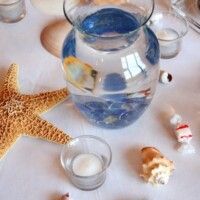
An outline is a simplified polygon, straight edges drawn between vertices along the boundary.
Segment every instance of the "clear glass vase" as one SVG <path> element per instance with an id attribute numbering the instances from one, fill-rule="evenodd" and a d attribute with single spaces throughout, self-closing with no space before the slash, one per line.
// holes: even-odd
<path id="1" fill-rule="evenodd" d="M 111 129 L 124 127 L 132 123 L 139 118 L 146 109 L 150 103 L 154 94 L 159 75 L 159 45 L 156 36 L 146 25 L 154 10 L 154 0 L 81 0 L 79 1 L 65 0 L 64 5 L 64 11 L 67 18 L 74 26 L 73 30 L 69 33 L 64 42 L 62 53 L 62 62 L 68 89 L 76 106 L 79 110 L 89 121 L 98 126 Z"/>

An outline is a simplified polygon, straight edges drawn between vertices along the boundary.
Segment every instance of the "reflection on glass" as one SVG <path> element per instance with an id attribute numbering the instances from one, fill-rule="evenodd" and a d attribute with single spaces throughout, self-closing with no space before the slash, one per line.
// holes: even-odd
<path id="1" fill-rule="evenodd" d="M 135 52 L 134 54 L 127 55 L 126 57 L 122 57 L 121 60 L 122 66 L 124 70 L 125 68 L 124 75 L 126 80 L 127 80 L 138 75 L 142 72 L 146 72 L 145 71 L 146 66 L 145 65 L 142 61 L 138 53 L 139 52 Z"/>

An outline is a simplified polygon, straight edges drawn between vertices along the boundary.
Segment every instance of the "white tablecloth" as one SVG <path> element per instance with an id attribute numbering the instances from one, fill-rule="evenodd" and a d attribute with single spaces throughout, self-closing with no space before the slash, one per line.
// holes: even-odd
<path id="1" fill-rule="evenodd" d="M 148 109 L 140 119 L 135 123 L 127 128 L 116 130 L 108 130 L 97 128 L 89 124 L 75 109 L 70 101 L 66 101 L 41 117 L 49 121 L 62 130 L 69 133 L 73 136 L 85 134 L 91 134 L 99 136 L 105 139 L 111 146 L 113 153 L 113 160 L 108 172 L 107 180 L 103 186 L 94 191 L 87 192 L 79 190 L 72 185 L 67 178 L 59 160 L 61 146 L 36 139 L 24 137 L 19 140 L 9 152 L 4 160 L 0 164 L 0 200 L 55 200 L 62 194 L 68 192 L 72 195 L 74 200 L 170 200 L 181 199 L 196 200 L 200 198 L 200 114 L 200 35 L 191 30 L 184 39 L 182 50 L 176 58 L 168 60 L 161 60 L 161 67 L 172 73 L 174 78 L 172 84 L 168 85 L 158 85 L 156 94 L 152 103 Z M 27 15 L 23 20 L 15 24 L 6 24 L 0 23 L 0 81 L 2 82 L 4 76 L 10 64 L 14 62 L 18 63 L 20 67 L 19 80 L 21 92 L 28 93 L 32 93 L 56 89 L 65 87 L 65 83 L 60 65 L 60 61 L 56 58 L 48 53 L 41 45 L 39 36 L 42 29 L 51 21 L 57 18 L 48 16 L 41 13 L 35 9 L 27 1 Z M 144 146 L 150 146 L 158 147 L 166 156 L 175 161 L 176 170 L 170 180 L 168 185 L 157 188 L 145 183 L 139 176 L 141 165 L 140 149 Z M 197 152 L 195 155 L 182 155 L 175 150 L 176 142 L 175 137 L 169 128 L 168 123 L 163 117 L 162 113 L 165 109 L 167 103 L 173 105 L 183 118 L 191 124 L 191 128 L 194 135 L 193 143 Z"/>

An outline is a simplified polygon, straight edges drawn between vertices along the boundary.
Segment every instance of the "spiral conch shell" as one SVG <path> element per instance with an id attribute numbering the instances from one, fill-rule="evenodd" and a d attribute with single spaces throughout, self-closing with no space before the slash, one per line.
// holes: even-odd
<path id="1" fill-rule="evenodd" d="M 143 169 L 141 176 L 142 178 L 143 176 L 144 180 L 154 185 L 163 185 L 168 183 L 170 175 L 171 175 L 173 170 L 175 169 L 174 167 L 174 163 L 162 155 L 160 151 L 153 147 L 146 147 L 141 150 L 142 156 L 143 165 L 142 166 L 142 171 Z"/>

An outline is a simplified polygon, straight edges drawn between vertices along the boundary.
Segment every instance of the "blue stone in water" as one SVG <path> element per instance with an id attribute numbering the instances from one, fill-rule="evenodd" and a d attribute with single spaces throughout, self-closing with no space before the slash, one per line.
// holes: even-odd
<path id="1" fill-rule="evenodd" d="M 109 91 L 117 91 L 122 90 L 126 88 L 126 81 L 120 74 L 116 73 L 111 73 L 107 75 L 105 79 L 103 85 L 104 83 L 104 90 Z"/>
<path id="2" fill-rule="evenodd" d="M 87 106 L 85 105 L 87 104 L 83 103 L 79 102 L 80 103 L 76 102 L 75 105 L 76 103 L 76 107 L 80 108 L 78 109 L 80 110 L 84 113 L 91 113 L 91 109 Z"/>
<path id="3" fill-rule="evenodd" d="M 91 116 L 92 114 L 92 120 L 97 121 L 95 122 L 103 121 L 105 117 L 105 114 L 106 116 L 105 110 L 95 110 L 97 111 L 92 111 Z"/>
<path id="4" fill-rule="evenodd" d="M 121 109 L 123 105 L 121 102 L 111 102 L 108 108 L 110 110 L 112 110 Z"/>
<path id="5" fill-rule="evenodd" d="M 107 105 L 104 103 L 95 101 L 91 101 L 84 104 L 86 105 L 86 106 L 92 110 L 102 110 L 107 109 Z"/>

